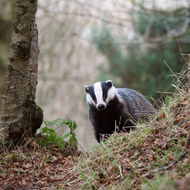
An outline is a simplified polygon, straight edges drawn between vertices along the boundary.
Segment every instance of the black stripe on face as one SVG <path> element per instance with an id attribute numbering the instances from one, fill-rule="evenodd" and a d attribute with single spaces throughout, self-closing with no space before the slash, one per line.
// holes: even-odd
<path id="1" fill-rule="evenodd" d="M 105 103 L 108 95 L 108 92 L 110 87 L 107 86 L 106 82 L 101 82 L 102 89 L 103 93 L 103 99 Z"/>
<path id="2" fill-rule="evenodd" d="M 95 103 L 97 103 L 97 101 L 94 91 L 94 86 L 90 86 L 89 89 L 89 93 Z"/>

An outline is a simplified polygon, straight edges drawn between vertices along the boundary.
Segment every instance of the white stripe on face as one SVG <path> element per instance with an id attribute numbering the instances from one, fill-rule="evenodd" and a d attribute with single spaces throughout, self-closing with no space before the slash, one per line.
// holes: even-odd
<path id="1" fill-rule="evenodd" d="M 102 89 L 101 82 L 98 82 L 94 84 L 94 92 L 96 97 L 97 103 L 97 107 L 100 103 L 101 104 L 105 105 L 105 103 L 103 99 L 103 93 Z"/>
<path id="2" fill-rule="evenodd" d="M 116 91 L 115 87 L 111 87 L 108 92 L 107 98 L 106 99 L 106 103 L 108 103 L 112 100 L 113 100 L 116 95 Z"/>
<path id="3" fill-rule="evenodd" d="M 96 106 L 96 104 L 92 98 L 88 93 L 86 96 L 86 100 L 88 103 L 93 105 Z"/>

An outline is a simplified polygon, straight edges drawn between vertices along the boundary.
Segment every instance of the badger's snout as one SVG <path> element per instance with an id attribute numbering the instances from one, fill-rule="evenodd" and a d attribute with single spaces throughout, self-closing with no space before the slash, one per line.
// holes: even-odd
<path id="1" fill-rule="evenodd" d="M 97 109 L 98 107 L 98 110 L 102 111 L 103 110 L 107 107 L 103 104 L 98 104 Z"/>

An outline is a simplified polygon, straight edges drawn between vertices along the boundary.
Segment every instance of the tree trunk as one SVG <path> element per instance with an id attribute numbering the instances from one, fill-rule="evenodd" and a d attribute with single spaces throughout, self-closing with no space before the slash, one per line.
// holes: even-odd
<path id="1" fill-rule="evenodd" d="M 4 140 L 12 140 L 13 142 L 17 142 L 21 140 L 24 136 L 30 134 L 34 135 L 36 131 L 42 123 L 43 119 L 43 112 L 41 108 L 36 105 L 35 100 L 36 87 L 37 83 L 38 59 L 39 50 L 38 45 L 38 35 L 37 26 L 35 23 L 35 16 L 37 9 L 37 0 L 15 0 L 14 19 L 14 26 L 10 49 L 9 58 L 8 74 L 6 79 L 4 93 L 2 99 L 0 110 L 0 130 L 1 136 L 4 136 Z"/>

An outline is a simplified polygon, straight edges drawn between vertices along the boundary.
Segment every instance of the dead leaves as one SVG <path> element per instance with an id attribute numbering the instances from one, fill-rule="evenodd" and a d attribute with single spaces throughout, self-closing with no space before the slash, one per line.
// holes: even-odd
<path id="1" fill-rule="evenodd" d="M 25 189 L 23 190 L 30 189 L 45 189 L 59 187 L 63 186 L 62 181 L 66 180 L 69 176 L 68 171 L 72 170 L 74 166 L 73 167 L 73 162 L 74 156 L 66 156 L 65 158 L 59 150 L 55 150 L 51 151 L 44 148 L 41 148 L 37 150 L 32 149 L 28 149 L 28 151 L 20 149 L 9 151 L 11 152 L 3 152 L 0 156 L 0 187 L 4 189 L 8 187 L 15 189 Z"/>
<path id="2" fill-rule="evenodd" d="M 190 99 L 187 98 L 176 100 L 176 103 L 169 107 L 161 113 L 156 118 L 141 129 L 141 128 L 136 131 L 129 134 L 120 134 L 116 135 L 115 140 L 110 140 L 108 144 L 93 154 L 87 163 L 80 168 L 81 170 L 79 174 L 83 172 L 87 176 L 91 176 L 91 171 L 95 171 L 97 175 L 92 182 L 97 188 L 110 189 L 114 183 L 114 187 L 119 187 L 119 184 L 123 183 L 123 179 L 129 178 L 131 184 L 130 188 L 135 190 L 140 189 L 140 185 L 142 181 L 154 178 L 158 173 L 162 174 L 167 171 L 172 171 L 176 172 L 176 177 L 190 171 L 190 146 L 189 142 L 190 136 Z M 82 160 L 78 162 L 85 162 L 85 159 Z M 99 175 L 103 173 L 105 175 Z M 80 188 L 80 183 L 78 185 Z"/>
<path id="3" fill-rule="evenodd" d="M 130 188 L 135 190 L 140 189 L 140 185 L 142 181 L 154 178 L 157 173 L 163 173 L 167 170 L 174 170 L 177 176 L 185 175 L 185 172 L 190 172 L 190 146 L 189 142 L 190 136 L 190 102 L 188 98 L 183 99 L 185 100 L 180 100 L 170 108 L 168 113 L 160 113 L 157 118 L 143 128 L 129 134 L 117 134 L 116 139 L 103 146 L 102 150 L 97 150 L 92 153 L 88 153 L 80 159 L 78 159 L 78 163 L 74 166 L 74 161 L 77 159 L 71 155 L 63 156 L 61 152 L 55 148 L 51 149 L 40 148 L 35 142 L 28 143 L 29 149 L 26 145 L 23 149 L 14 150 L 10 152 L 5 152 L 0 155 L 0 187 L 4 188 L 23 189 L 38 188 L 43 190 L 59 188 L 62 189 L 81 189 L 84 182 L 79 176 L 82 175 L 86 181 L 89 176 L 90 184 L 96 189 L 100 188 L 105 189 L 111 188 L 113 184 L 117 186 L 122 183 L 126 178 L 129 180 Z M 183 183 L 179 181 L 176 182 L 176 189 L 181 190 L 189 184 L 189 177 L 186 177 Z"/>

